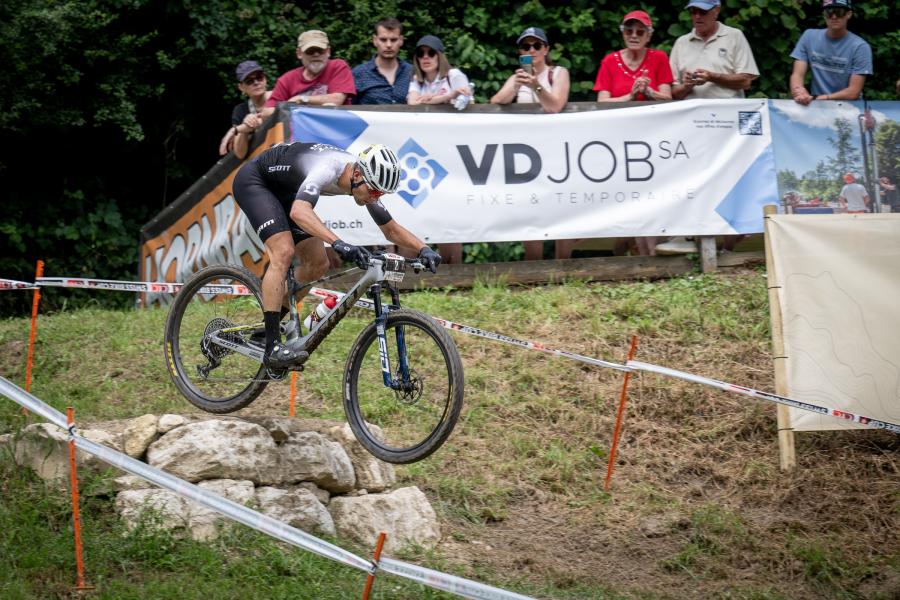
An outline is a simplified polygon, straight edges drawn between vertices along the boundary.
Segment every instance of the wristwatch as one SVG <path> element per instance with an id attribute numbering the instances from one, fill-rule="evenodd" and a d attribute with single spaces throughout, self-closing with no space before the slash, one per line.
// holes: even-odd
<path id="1" fill-rule="evenodd" d="M 535 87 L 535 92 L 541 93 L 540 92 L 544 91 L 544 89 L 540 84 Z"/>
<path id="2" fill-rule="evenodd" d="M 309 96 L 307 95 L 302 95 L 298 97 L 298 102 L 302 104 L 308 104 L 309 102 Z"/>

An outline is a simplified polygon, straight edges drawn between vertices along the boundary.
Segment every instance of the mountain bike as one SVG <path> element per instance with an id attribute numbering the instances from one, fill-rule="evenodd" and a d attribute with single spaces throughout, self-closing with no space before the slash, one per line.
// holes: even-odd
<path id="1" fill-rule="evenodd" d="M 295 299 L 300 291 L 341 274 L 302 284 L 295 282 L 291 268 L 287 270 L 286 285 L 289 314 L 280 324 L 285 345 L 307 353 L 286 370 L 269 369 L 263 363 L 265 332 L 263 320 L 261 283 L 258 277 L 240 265 L 216 265 L 203 268 L 190 278 L 175 297 L 165 327 L 165 360 L 175 386 L 194 406 L 214 414 L 230 413 L 251 404 L 270 382 L 281 380 L 292 370 L 303 370 L 303 364 L 365 293 L 374 307 L 374 319 L 362 330 L 350 348 L 343 375 L 343 407 L 348 422 L 359 442 L 376 457 L 390 463 L 409 463 L 423 459 L 438 449 L 450 435 L 462 410 L 464 391 L 463 368 L 457 347 L 447 333 L 427 314 L 401 307 L 398 289 L 393 284 L 402 281 L 407 266 L 418 272 L 425 267 L 417 260 L 381 252 L 373 254 L 355 284 L 319 322 L 304 335 Z M 384 292 L 390 293 L 390 303 L 381 301 Z"/>

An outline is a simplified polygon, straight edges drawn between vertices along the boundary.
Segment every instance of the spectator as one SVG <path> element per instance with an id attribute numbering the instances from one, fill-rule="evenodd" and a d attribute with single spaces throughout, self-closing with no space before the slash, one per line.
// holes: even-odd
<path id="1" fill-rule="evenodd" d="M 430 104 L 444 104 L 452 102 L 459 95 L 472 95 L 467 76 L 458 69 L 451 67 L 445 53 L 445 48 L 440 38 L 433 35 L 425 35 L 416 42 L 414 65 L 414 72 L 409 85 L 407 100 L 409 105 Z M 458 243 L 440 244 L 439 248 L 446 264 L 462 264 L 462 244 Z"/>
<path id="2" fill-rule="evenodd" d="M 598 92 L 597 102 L 643 100 L 671 100 L 671 85 L 673 78 L 668 59 L 664 51 L 647 48 L 653 32 L 652 22 L 646 11 L 636 10 L 626 14 L 620 26 L 625 47 L 609 54 L 602 60 L 593 89 Z"/>
<path id="3" fill-rule="evenodd" d="M 352 72 L 357 93 L 355 101 L 358 104 L 405 104 L 412 71 L 412 64 L 398 59 L 398 53 L 404 42 L 401 22 L 395 18 L 386 18 L 377 22 L 372 40 L 377 54 L 369 61 L 353 68 Z"/>
<path id="4" fill-rule="evenodd" d="M 681 36 L 676 40 L 670 55 L 670 66 L 676 81 L 671 92 L 674 99 L 697 98 L 714 99 L 743 98 L 754 80 L 760 75 L 751 49 L 742 31 L 719 22 L 717 18 L 721 9 L 720 0 L 691 0 L 687 5 L 694 28 L 691 32 Z"/>
<path id="5" fill-rule="evenodd" d="M 519 56 L 530 55 L 532 58 L 532 72 L 528 73 L 520 67 L 507 80 L 501 88 L 489 101 L 493 104 L 508 104 L 514 101 L 518 103 L 539 103 L 546 113 L 559 113 L 567 103 L 570 87 L 569 71 L 565 67 L 553 65 L 549 52 L 549 41 L 543 29 L 536 27 L 527 27 L 517 39 Z M 543 258 L 543 241 L 525 241 L 525 260 L 538 260 Z M 556 240 L 555 258 L 560 259 L 569 258 L 577 240 Z"/>
<path id="6" fill-rule="evenodd" d="M 520 56 L 530 54 L 532 57 L 533 73 L 528 73 L 521 68 L 508 78 L 502 87 L 489 101 L 493 104 L 507 104 L 515 101 L 519 103 L 539 103 L 546 113 L 559 113 L 568 101 L 570 83 L 569 72 L 564 67 L 553 65 L 549 53 L 549 43 L 543 28 L 529 27 L 522 32 L 517 41 Z"/>
<path id="7" fill-rule="evenodd" d="M 668 58 L 663 51 L 647 48 L 653 32 L 651 17 L 644 11 L 637 10 L 626 13 L 619 27 L 623 38 L 624 48 L 609 54 L 602 60 L 593 89 L 598 92 L 597 102 L 614 102 L 638 100 L 671 100 L 671 84 L 673 80 Z M 656 253 L 657 237 L 634 237 L 634 242 L 640 255 L 653 257 Z M 628 240 L 620 240 L 616 246 L 616 253 L 624 253 L 629 245 Z"/>
<path id="8" fill-rule="evenodd" d="M 232 150 L 239 159 L 246 158 L 250 139 L 257 128 L 264 122 L 260 114 L 272 92 L 267 90 L 267 80 L 264 72 L 257 62 L 250 60 L 240 62 L 236 69 L 237 87 L 242 93 L 248 96 L 248 100 L 235 106 L 233 110 L 231 120 L 232 126 L 221 140 L 219 153 L 223 156 Z"/>
<path id="9" fill-rule="evenodd" d="M 882 212 L 900 212 L 900 192 L 898 192 L 897 185 L 887 176 L 881 176 L 879 182 L 879 193 L 881 197 L 882 208 Z"/>
<path id="10" fill-rule="evenodd" d="M 851 173 L 846 173 L 844 177 L 845 184 L 840 192 L 839 201 L 846 210 L 847 213 L 855 214 L 860 213 L 866 213 L 870 200 L 865 187 L 858 183 L 855 183 L 855 176 Z"/>
<path id="11" fill-rule="evenodd" d="M 851 0 L 822 0 L 827 29 L 807 29 L 802 35 L 790 56 L 795 59 L 790 80 L 790 89 L 794 100 L 801 105 L 807 105 L 814 100 L 855 100 L 860 99 L 866 76 L 873 73 L 871 47 L 863 39 L 848 31 L 848 22 L 853 15 Z M 804 86 L 807 69 L 811 70 L 811 92 Z"/>
<path id="12" fill-rule="evenodd" d="M 459 70 L 451 67 L 444 51 L 444 45 L 438 37 L 431 35 L 425 35 L 416 44 L 414 64 L 414 73 L 408 89 L 407 101 L 409 105 L 428 104 L 442 104 L 449 103 L 460 94 L 470 95 L 468 78 Z"/>
<path id="13" fill-rule="evenodd" d="M 279 102 L 288 101 L 306 105 L 349 104 L 356 91 L 351 70 L 343 59 L 331 59 L 331 51 L 327 34 L 318 30 L 304 31 L 298 38 L 297 57 L 303 62 L 302 66 L 287 72 L 279 77 L 263 112 L 263 118 L 272 113 Z"/>

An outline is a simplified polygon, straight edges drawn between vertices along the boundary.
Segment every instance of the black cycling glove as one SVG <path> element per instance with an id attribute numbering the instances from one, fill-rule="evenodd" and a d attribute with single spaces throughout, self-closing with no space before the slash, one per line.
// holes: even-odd
<path id="1" fill-rule="evenodd" d="M 439 254 L 426 245 L 420 251 L 418 257 L 422 264 L 433 273 L 436 273 L 438 267 L 441 263 L 442 260 Z"/>
<path id="2" fill-rule="evenodd" d="M 340 256 L 342 260 L 349 262 L 353 262 L 361 269 L 367 269 L 369 265 L 369 260 L 370 254 L 364 247 L 351 245 L 341 240 L 337 240 L 331 244 L 336 253 Z"/>

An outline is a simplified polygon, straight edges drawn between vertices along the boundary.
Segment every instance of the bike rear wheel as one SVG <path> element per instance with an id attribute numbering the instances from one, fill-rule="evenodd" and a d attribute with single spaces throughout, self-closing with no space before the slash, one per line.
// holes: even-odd
<path id="1" fill-rule="evenodd" d="M 195 406 L 210 413 L 229 413 L 246 406 L 259 396 L 267 384 L 267 371 L 260 361 L 210 342 L 209 335 L 224 329 L 238 329 L 219 335 L 236 344 L 244 345 L 250 342 L 264 350 L 264 331 L 261 287 L 259 279 L 246 268 L 233 265 L 214 265 L 200 270 L 187 281 L 175 297 L 167 318 L 165 330 L 165 358 L 172 380 L 181 393 Z M 237 286 L 231 290 L 211 286 Z"/>
<path id="2" fill-rule="evenodd" d="M 377 458 L 392 463 L 410 463 L 423 459 L 437 450 L 450 435 L 459 417 L 463 405 L 464 391 L 463 367 L 457 348 L 447 333 L 425 314 L 413 310 L 401 309 L 388 313 L 385 330 L 391 378 L 400 383 L 400 389 L 395 390 L 385 385 L 375 322 L 368 325 L 360 334 L 351 349 L 344 375 L 344 407 L 347 419 L 358 441 Z M 401 343 L 405 346 L 406 368 L 401 365 Z"/>

